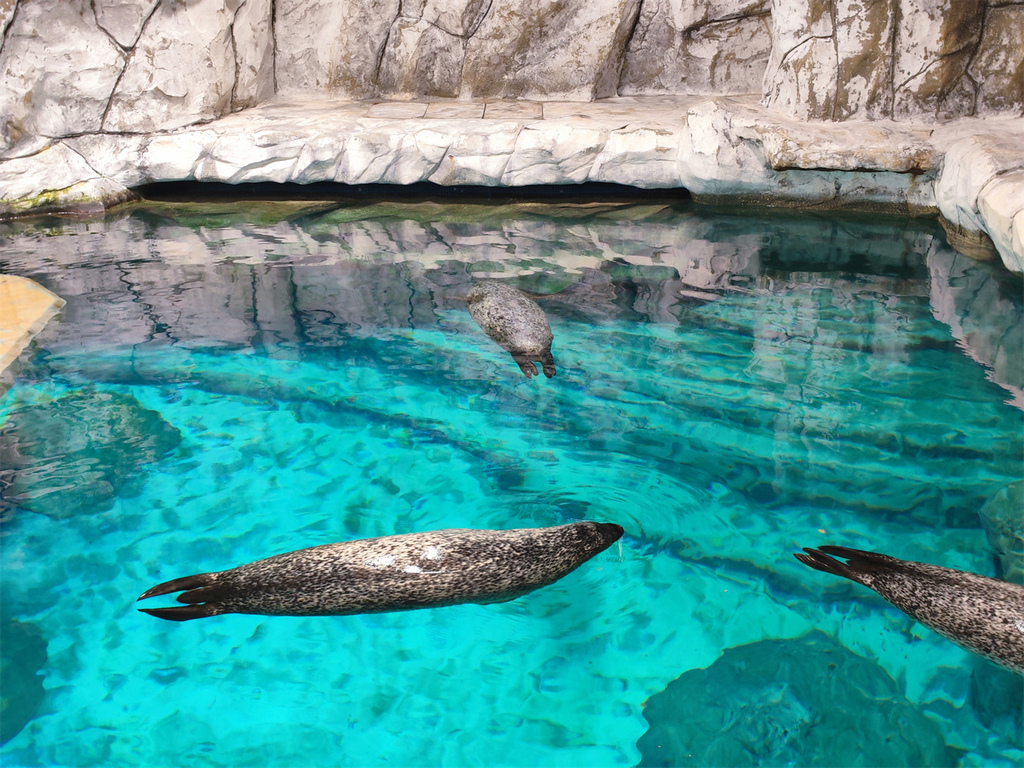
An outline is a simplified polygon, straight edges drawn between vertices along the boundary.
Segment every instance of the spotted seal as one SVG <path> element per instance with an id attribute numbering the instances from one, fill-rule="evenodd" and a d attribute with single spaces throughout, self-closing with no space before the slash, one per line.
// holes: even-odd
<path id="1" fill-rule="evenodd" d="M 539 305 L 514 287 L 494 281 L 481 281 L 474 284 L 466 298 L 470 315 L 480 328 L 511 355 L 527 378 L 537 375 L 535 361 L 540 363 L 547 378 L 555 377 L 556 371 L 551 349 L 553 337 L 547 318 Z"/>
<path id="2" fill-rule="evenodd" d="M 228 613 L 305 616 L 374 613 L 469 603 L 491 603 L 508 601 L 555 582 L 619 539 L 624 530 L 616 524 L 582 521 L 554 527 L 505 530 L 454 529 L 389 536 L 328 544 L 282 554 L 219 572 L 204 573 L 164 582 L 144 592 L 138 600 L 185 590 L 176 600 L 189 605 L 139 610 L 162 619 L 184 621 Z"/>
<path id="3" fill-rule="evenodd" d="M 834 546 L 823 546 L 818 549 L 804 548 L 804 553 L 794 553 L 797 559 L 815 569 L 847 578 L 869 587 L 895 606 L 916 620 L 966 649 L 1024 675 L 1024 587 L 971 573 L 917 562 L 899 560 L 882 554 Z M 846 559 L 845 564 L 829 555 Z"/>

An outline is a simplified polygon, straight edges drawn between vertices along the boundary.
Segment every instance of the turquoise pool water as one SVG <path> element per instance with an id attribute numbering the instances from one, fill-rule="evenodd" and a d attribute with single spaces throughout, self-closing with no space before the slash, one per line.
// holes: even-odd
<path id="1" fill-rule="evenodd" d="M 745 216 L 673 203 L 562 205 L 549 202 L 517 205 L 386 203 L 329 209 L 295 205 L 144 206 L 101 222 L 49 221 L 3 226 L 0 271 L 31 277 L 69 302 L 5 376 L 2 400 L 3 765 L 147 766 L 678 765 L 1019 765 L 1023 758 L 1020 679 L 970 656 L 862 588 L 804 567 L 791 554 L 827 542 L 998 576 L 1012 563 L 994 556 L 992 525 L 978 510 L 1023 474 L 1021 287 L 951 251 L 934 222 L 818 216 Z M 583 518 L 620 523 L 624 539 L 561 581 L 510 603 L 367 616 L 303 618 L 232 615 L 174 625 L 136 612 L 135 597 L 160 581 L 332 541 L 452 527 L 501 528 L 553 525 Z M 555 379 L 525 379 L 511 357 L 481 333 L 458 298 L 477 278 L 504 279 L 540 298 L 554 334 Z"/>

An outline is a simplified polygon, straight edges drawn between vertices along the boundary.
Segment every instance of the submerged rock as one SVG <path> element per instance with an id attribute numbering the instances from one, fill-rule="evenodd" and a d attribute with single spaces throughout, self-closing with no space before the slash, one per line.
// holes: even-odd
<path id="1" fill-rule="evenodd" d="M 125 394 L 82 390 L 45 402 L 35 403 L 15 410 L 0 432 L 0 496 L 4 502 L 59 518 L 104 508 L 137 477 L 140 467 L 164 457 L 181 442 L 181 433 L 154 411 L 144 408 L 134 397 Z"/>
<path id="2" fill-rule="evenodd" d="M 1001 570 L 1001 578 L 1016 584 L 1024 584 L 1024 521 L 1020 512 L 1024 507 L 1024 480 L 1009 484 L 993 495 L 978 513 Z"/>
<path id="3" fill-rule="evenodd" d="M 5 743 L 18 734 L 34 716 L 44 695 L 43 678 L 37 673 L 47 662 L 47 640 L 35 624 L 5 618 L 0 625 L 0 635 L 3 639 L 0 649 L 0 743 Z"/>
<path id="4" fill-rule="evenodd" d="M 819 766 L 954 765 L 956 756 L 947 749 L 940 729 L 903 695 L 896 683 L 879 664 L 853 653 L 822 632 L 813 631 L 797 639 L 765 640 L 726 650 L 721 658 L 708 668 L 688 671 L 647 702 L 644 715 L 651 727 L 638 742 L 643 765 L 702 766 L 783 765 Z"/>

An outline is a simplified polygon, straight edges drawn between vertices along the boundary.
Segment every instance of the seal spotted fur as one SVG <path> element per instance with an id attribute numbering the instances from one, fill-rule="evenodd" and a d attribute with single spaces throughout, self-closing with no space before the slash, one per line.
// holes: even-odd
<path id="1" fill-rule="evenodd" d="M 535 361 L 540 363 L 547 378 L 552 378 L 556 373 L 555 365 L 551 350 L 553 335 L 546 317 L 540 306 L 526 295 L 509 285 L 491 281 L 481 281 L 474 284 L 466 299 L 471 317 L 489 337 L 510 353 L 527 378 L 537 375 Z"/>
<path id="2" fill-rule="evenodd" d="M 162 619 L 184 621 L 229 613 L 306 616 L 387 612 L 468 603 L 505 602 L 557 581 L 619 539 L 624 529 L 614 524 L 583 521 L 554 527 L 506 530 L 452 529 L 341 542 L 289 552 L 224 571 L 198 574 L 162 583 L 144 592 L 138 600 L 185 590 L 176 600 L 187 606 L 139 610 Z"/>
<path id="3" fill-rule="evenodd" d="M 991 660 L 1020 674 L 1024 674 L 1024 587 L 971 573 L 917 562 L 899 560 L 882 554 L 834 546 L 823 546 L 818 549 L 803 548 L 806 554 L 796 552 L 795 557 L 810 567 L 847 578 L 869 587 L 895 606 L 916 620 L 966 649 Z M 829 555 L 846 559 L 845 564 Z"/>

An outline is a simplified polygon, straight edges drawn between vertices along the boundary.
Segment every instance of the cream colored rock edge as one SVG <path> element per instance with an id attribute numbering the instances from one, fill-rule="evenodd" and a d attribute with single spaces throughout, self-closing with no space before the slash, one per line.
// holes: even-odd
<path id="1" fill-rule="evenodd" d="M 0 306 L 4 310 L 0 316 L 0 372 L 4 371 L 21 353 L 31 340 L 65 304 L 65 300 L 56 295 L 29 279 L 10 275 L 0 275 Z"/>
<path id="2" fill-rule="evenodd" d="M 87 133 L 32 147 L 29 154 L 0 161 L 0 216 L 122 203 L 138 185 L 171 181 L 381 184 L 517 186 L 609 182 L 647 189 L 686 187 L 698 200 L 826 209 L 882 209 L 915 214 L 941 214 L 960 230 L 990 236 L 1005 266 L 1015 272 L 1024 271 L 1021 231 L 1024 226 L 1024 153 L 1024 120 L 1017 118 L 965 118 L 938 127 L 889 121 L 813 123 L 782 117 L 749 97 L 637 96 L 577 102 L 487 100 L 377 101 L 275 101 L 202 124 L 146 134 Z"/>

